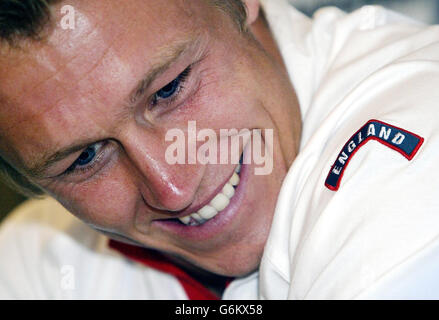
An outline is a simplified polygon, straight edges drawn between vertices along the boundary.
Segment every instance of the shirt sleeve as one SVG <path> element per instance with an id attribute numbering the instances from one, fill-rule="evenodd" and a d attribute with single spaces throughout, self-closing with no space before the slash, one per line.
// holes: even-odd
<path id="1" fill-rule="evenodd" d="M 295 250 L 291 258 L 293 269 L 291 287 L 296 296 L 307 298 L 353 299 L 358 297 L 381 298 L 439 298 L 439 283 L 433 271 L 438 268 L 439 199 L 435 190 L 439 182 L 439 172 L 436 161 L 439 157 L 439 125 L 436 114 L 439 95 L 434 84 L 439 82 L 439 70 L 438 43 L 433 43 L 384 67 L 369 77 L 345 98 L 339 106 L 345 113 L 339 112 L 337 124 L 328 136 L 314 175 L 306 185 L 303 193 L 310 192 L 310 197 L 304 200 L 304 221 L 299 235 L 291 234 Z M 341 168 L 344 162 L 345 169 L 338 191 L 323 186 L 331 170 Z M 412 154 L 406 154 L 395 145 L 402 141 L 396 132 L 405 133 L 406 140 L 410 135 L 418 137 L 413 146 L 419 148 Z M 363 137 L 359 134 L 367 121 L 373 119 L 390 125 L 363 131 Z M 341 166 L 333 167 L 334 163 Z"/>

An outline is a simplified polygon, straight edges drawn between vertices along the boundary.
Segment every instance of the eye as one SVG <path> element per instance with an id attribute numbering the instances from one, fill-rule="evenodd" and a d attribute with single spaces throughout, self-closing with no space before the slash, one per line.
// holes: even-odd
<path id="1" fill-rule="evenodd" d="M 98 172 L 105 170 L 112 161 L 113 160 L 117 159 L 117 155 L 118 145 L 109 139 L 92 144 L 85 148 L 69 168 L 68 168 L 58 176 L 66 181 L 78 183 L 95 177 Z"/>
<path id="2" fill-rule="evenodd" d="M 89 166 L 93 163 L 94 163 L 96 159 L 97 153 L 100 147 L 102 147 L 102 143 L 98 143 L 90 146 L 85 149 L 76 160 L 66 171 L 68 173 L 74 172 L 75 170 L 87 168 Z"/>
<path id="3" fill-rule="evenodd" d="M 161 99 L 166 99 L 173 95 L 177 90 L 180 84 L 180 78 L 178 78 L 174 80 L 166 86 L 164 87 L 155 94 L 156 98 Z"/>
<path id="4" fill-rule="evenodd" d="M 180 75 L 168 84 L 155 93 L 153 97 L 152 104 L 156 105 L 159 101 L 169 99 L 174 97 L 181 91 L 182 87 L 182 85 L 185 81 L 189 75 L 191 70 L 191 66 L 188 67 L 188 68 L 183 71 Z"/>
<path id="5" fill-rule="evenodd" d="M 93 160 L 96 155 L 96 151 L 93 147 L 89 147 L 84 151 L 83 151 L 74 164 L 81 166 L 89 164 Z"/>

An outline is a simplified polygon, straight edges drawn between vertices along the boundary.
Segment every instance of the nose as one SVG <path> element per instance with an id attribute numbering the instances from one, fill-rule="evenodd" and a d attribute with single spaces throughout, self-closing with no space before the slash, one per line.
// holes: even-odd
<path id="1" fill-rule="evenodd" d="M 158 133 L 132 132 L 125 135 L 124 144 L 125 151 L 129 160 L 130 164 L 134 169 L 132 173 L 144 200 L 151 206 L 157 209 L 175 212 L 181 211 L 191 205 L 194 199 L 201 180 L 202 173 L 197 165 L 181 164 L 169 164 L 166 160 L 166 151 L 169 145 L 165 141 L 165 135 Z"/>

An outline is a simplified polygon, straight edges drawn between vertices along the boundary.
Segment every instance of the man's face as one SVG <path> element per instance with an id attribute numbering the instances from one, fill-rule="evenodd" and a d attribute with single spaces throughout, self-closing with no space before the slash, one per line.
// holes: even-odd
<path id="1" fill-rule="evenodd" d="M 223 275 L 243 275 L 255 269 L 259 263 L 271 223 L 277 197 L 283 179 L 297 149 L 300 121 L 295 94 L 283 70 L 251 38 L 241 34 L 226 15 L 208 5 L 207 1 L 159 0 L 133 0 L 129 1 L 74 1 L 69 3 L 75 8 L 76 25 L 74 30 L 64 30 L 58 25 L 47 41 L 29 44 L 22 50 L 5 50 L 0 57 L 0 96 L 2 100 L 0 111 L 0 149 L 3 157 L 24 173 L 78 217 L 99 230 L 178 256 L 201 268 Z M 195 212 L 219 193 L 235 171 L 236 164 L 169 164 L 164 157 L 169 143 L 164 140 L 169 129 L 180 129 L 187 134 L 188 121 L 196 121 L 197 129 L 208 128 L 219 133 L 220 129 L 274 129 L 274 169 L 270 175 L 254 175 L 253 164 L 243 165 L 239 183 L 228 207 L 211 220 L 196 226 L 186 226 L 175 219 Z M 61 18 L 61 5 L 53 8 L 58 22 Z M 49 159 L 49 166 L 42 166 Z"/>

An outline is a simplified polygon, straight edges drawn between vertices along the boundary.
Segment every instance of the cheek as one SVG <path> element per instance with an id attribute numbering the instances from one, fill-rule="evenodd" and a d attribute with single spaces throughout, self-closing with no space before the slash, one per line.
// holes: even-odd
<path id="1" fill-rule="evenodd" d="M 128 171 L 122 166 L 115 165 L 111 170 L 94 181 L 81 184 L 71 188 L 65 187 L 56 191 L 53 195 L 62 204 L 76 216 L 87 223 L 106 229 L 122 231 L 131 227 L 135 215 L 136 209 L 141 199 L 139 192 Z"/>

